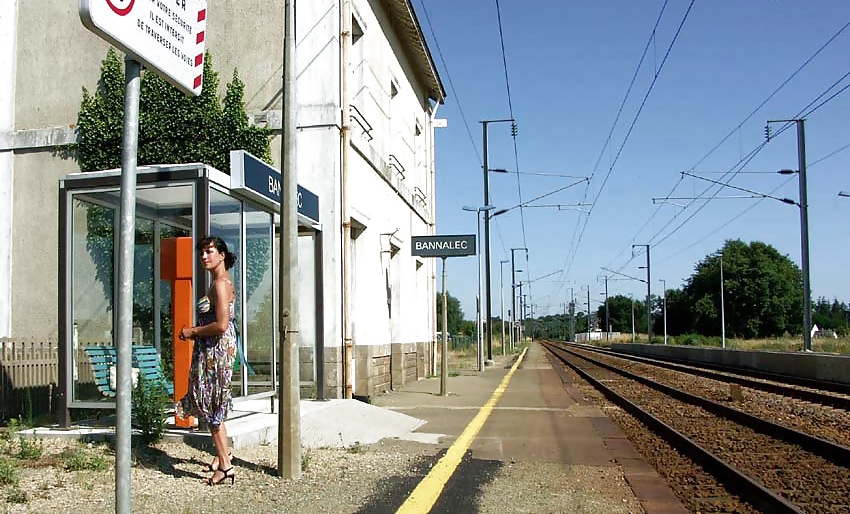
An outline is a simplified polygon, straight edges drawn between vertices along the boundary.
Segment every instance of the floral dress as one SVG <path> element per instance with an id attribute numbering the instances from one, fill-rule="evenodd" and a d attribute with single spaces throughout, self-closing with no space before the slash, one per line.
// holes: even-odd
<path id="1" fill-rule="evenodd" d="M 190 371 L 188 393 L 177 403 L 177 413 L 180 417 L 195 416 L 207 423 L 210 428 L 216 429 L 223 423 L 232 404 L 231 382 L 234 362 L 237 350 L 237 339 L 234 318 L 234 301 L 229 304 L 230 318 L 227 328 L 221 336 L 195 337 Z M 216 318 L 215 308 L 208 297 L 204 295 L 197 304 L 198 325 L 202 326 L 214 322 Z"/>

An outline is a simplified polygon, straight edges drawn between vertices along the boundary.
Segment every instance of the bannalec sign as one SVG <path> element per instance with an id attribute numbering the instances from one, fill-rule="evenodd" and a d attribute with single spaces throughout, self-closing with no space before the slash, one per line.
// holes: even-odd
<path id="1" fill-rule="evenodd" d="M 280 203 L 281 189 L 281 175 L 280 171 L 244 150 L 231 150 L 230 155 L 231 173 L 231 189 L 249 195 L 254 199 L 273 209 L 277 209 Z M 316 194 L 300 185 L 297 185 L 297 213 L 315 223 L 319 223 L 319 198 Z"/>
<path id="2" fill-rule="evenodd" d="M 199 95 L 202 89 L 205 32 L 207 9 L 207 0 L 79 0 L 79 15 L 84 26 L 145 66 L 151 68 L 175 86 L 188 94 Z"/>
<path id="3" fill-rule="evenodd" d="M 435 236 L 415 236 L 411 238 L 411 252 L 413 256 L 428 257 L 445 257 L 468 256 L 476 254 L 476 235 L 437 235 Z"/>

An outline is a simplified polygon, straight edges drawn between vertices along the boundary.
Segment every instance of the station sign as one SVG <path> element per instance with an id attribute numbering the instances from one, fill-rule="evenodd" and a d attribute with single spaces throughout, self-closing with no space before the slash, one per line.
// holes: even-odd
<path id="1" fill-rule="evenodd" d="M 436 235 L 434 236 L 413 236 L 411 239 L 411 252 L 413 256 L 426 257 L 447 257 L 468 256 L 476 254 L 476 235 Z"/>
<path id="2" fill-rule="evenodd" d="M 247 194 L 276 210 L 280 204 L 281 194 L 281 175 L 280 171 L 262 160 L 243 150 L 234 150 L 230 152 L 231 189 Z M 319 196 L 298 184 L 297 189 L 297 197 L 298 201 L 297 212 L 314 223 L 319 223 Z"/>
<path id="3" fill-rule="evenodd" d="M 202 89 L 207 7 L 207 0 L 79 0 L 79 14 L 83 25 L 144 66 L 153 70 L 180 90 L 192 95 L 199 95 Z"/>

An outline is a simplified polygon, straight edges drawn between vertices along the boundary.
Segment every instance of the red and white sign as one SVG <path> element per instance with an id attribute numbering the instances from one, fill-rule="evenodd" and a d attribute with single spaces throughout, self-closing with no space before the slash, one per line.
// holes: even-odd
<path id="1" fill-rule="evenodd" d="M 207 6 L 207 0 L 80 0 L 79 9 L 80 18 L 86 27 L 147 67 L 153 69 L 178 88 L 192 95 L 199 95 L 202 89 L 205 33 Z"/>

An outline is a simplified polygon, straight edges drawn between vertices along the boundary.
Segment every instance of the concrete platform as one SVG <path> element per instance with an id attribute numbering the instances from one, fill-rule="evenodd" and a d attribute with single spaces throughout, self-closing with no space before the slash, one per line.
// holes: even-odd
<path id="1" fill-rule="evenodd" d="M 308 448 L 331 447 L 348 447 L 371 444 L 386 438 L 415 439 L 420 436 L 410 435 L 426 421 L 405 414 L 355 400 L 334 399 L 325 401 L 301 400 L 300 405 L 301 433 L 302 446 Z M 277 439 L 278 425 L 277 401 L 273 413 L 271 399 L 261 399 L 235 402 L 226 424 L 231 447 L 237 449 L 253 445 L 274 443 Z M 55 437 L 91 441 L 106 440 L 114 437 L 114 417 L 100 420 L 99 426 L 92 423 L 80 423 L 67 429 L 54 426 L 41 427 L 20 432 L 42 438 Z M 212 447 L 208 431 L 173 428 L 173 417 L 168 419 L 169 427 L 165 436 L 165 440 L 182 441 L 199 447 Z"/>
<path id="2" fill-rule="evenodd" d="M 497 403 L 470 445 L 467 454 L 469 458 L 450 479 L 433 512 L 464 511 L 451 502 L 467 501 L 473 490 L 481 497 L 467 505 L 469 511 L 479 510 L 482 505 L 498 504 L 502 500 L 492 488 L 481 490 L 481 476 L 492 476 L 500 466 L 510 476 L 508 489 L 538 486 L 534 478 L 558 468 L 569 478 L 570 470 L 591 469 L 610 477 L 621 476 L 626 488 L 616 493 L 633 499 L 648 513 L 683 513 L 687 511 L 673 494 L 666 482 L 640 456 L 616 424 L 596 406 L 585 399 L 566 374 L 552 364 L 541 344 L 531 345 Z M 402 390 L 377 397 L 375 404 L 428 421 L 420 430 L 423 436 L 444 434 L 439 440 L 439 447 L 448 448 L 461 436 L 504 379 L 515 359 L 511 357 L 495 356 L 495 366 L 476 375 L 448 377 L 448 396 L 439 396 L 440 379 L 430 379 L 406 385 Z M 537 470 L 525 485 L 511 484 L 515 478 L 509 471 L 512 467 Z M 488 469 L 471 482 L 468 477 L 475 474 L 475 468 Z M 604 492 L 585 488 L 584 492 L 591 498 Z M 570 483 L 565 489 L 582 487 L 567 477 Z M 511 506 L 526 513 L 521 502 Z M 511 501 L 518 502 L 519 491 Z"/>

